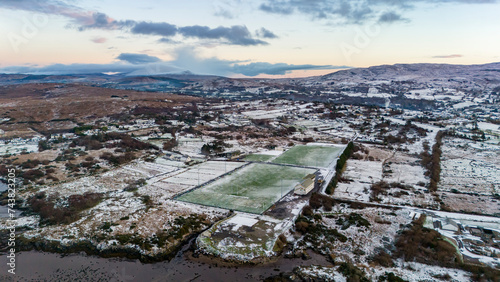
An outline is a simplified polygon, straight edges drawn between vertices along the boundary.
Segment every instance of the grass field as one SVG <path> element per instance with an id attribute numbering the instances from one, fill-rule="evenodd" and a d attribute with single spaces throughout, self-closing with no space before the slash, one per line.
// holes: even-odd
<path id="1" fill-rule="evenodd" d="M 253 154 L 246 156 L 244 159 L 244 161 L 251 161 L 264 162 L 268 161 L 274 157 L 276 157 L 272 155 L 258 154 Z"/>
<path id="2" fill-rule="evenodd" d="M 319 146 L 313 145 L 309 146 L 301 145 L 297 145 L 290 149 L 280 156 L 273 161 L 273 163 L 289 164 L 305 166 L 318 167 L 326 167 L 339 156 L 343 149 L 342 147 L 324 146 Z"/>
<path id="3" fill-rule="evenodd" d="M 316 171 L 312 169 L 289 167 L 267 164 L 251 164 L 243 168 L 214 182 L 178 197 L 178 200 L 194 203 L 259 214 L 262 213 L 270 207 L 284 195 L 293 189 L 298 182 L 306 175 Z"/>

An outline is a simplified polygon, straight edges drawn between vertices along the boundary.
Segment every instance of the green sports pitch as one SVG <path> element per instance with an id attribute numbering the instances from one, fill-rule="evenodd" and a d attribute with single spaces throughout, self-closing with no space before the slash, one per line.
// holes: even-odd
<path id="1" fill-rule="evenodd" d="M 284 166 L 269 164 L 258 164 L 254 163 L 237 170 L 226 176 L 211 183 L 179 196 L 175 199 L 182 201 L 199 204 L 246 212 L 260 214 L 269 208 L 283 196 L 293 189 L 305 176 L 316 171 L 315 169 L 301 168 Z"/>
<path id="2" fill-rule="evenodd" d="M 287 151 L 277 158 L 272 161 L 274 163 L 283 164 L 287 164 L 303 166 L 316 167 L 326 167 L 336 159 L 343 151 L 344 147 L 336 146 L 304 145 L 298 145 L 293 147 Z"/>

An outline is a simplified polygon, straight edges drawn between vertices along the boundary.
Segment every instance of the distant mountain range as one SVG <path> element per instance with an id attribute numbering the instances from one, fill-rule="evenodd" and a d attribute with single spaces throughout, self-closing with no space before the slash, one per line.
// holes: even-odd
<path id="1" fill-rule="evenodd" d="M 100 87 L 155 92 L 168 92 L 203 96 L 242 99 L 270 97 L 315 97 L 321 100 L 338 100 L 338 96 L 385 99 L 389 96 L 404 96 L 408 99 L 430 99 L 429 96 L 422 98 L 417 95 L 408 94 L 412 91 L 426 89 L 434 96 L 436 92 L 464 93 L 478 96 L 480 92 L 491 91 L 495 93 L 500 92 L 500 62 L 480 65 L 420 64 L 401 64 L 376 66 L 365 68 L 356 68 L 334 72 L 326 75 L 301 78 L 268 79 L 256 78 L 231 78 L 208 75 L 198 75 L 188 72 L 158 75 L 140 76 L 129 76 L 125 74 L 104 74 L 103 73 L 70 75 L 0 74 L 0 85 L 8 85 L 32 83 L 62 83 L 81 84 Z M 485 95 L 484 99 L 492 98 Z M 383 103 L 379 100 L 376 104 Z"/>
<path id="2" fill-rule="evenodd" d="M 365 80 L 363 81 L 386 80 L 408 80 L 447 79 L 451 78 L 458 79 L 469 79 L 473 78 L 497 80 L 500 78 L 500 62 L 478 65 L 427 64 L 402 64 L 374 66 L 366 68 L 356 68 L 345 70 L 340 70 L 326 75 L 301 78 L 287 79 L 276 79 L 276 81 L 285 81 L 289 80 L 294 81 L 308 80 L 327 81 L 331 80 L 340 81 Z M 169 79 L 181 81 L 184 80 L 192 81 L 209 80 L 214 80 L 223 78 L 233 80 L 232 78 L 227 78 L 219 76 L 194 74 L 189 71 L 185 71 L 180 73 L 164 74 L 160 75 L 146 75 L 130 76 L 127 74 L 105 74 L 101 73 L 85 74 L 49 75 L 23 74 L 0 74 L 0 83 L 4 84 L 56 82 L 115 82 L 119 83 L 128 82 L 141 82 L 154 83 L 164 81 Z M 239 80 L 252 81 L 271 81 L 275 79 L 244 78 Z"/>
<path id="3" fill-rule="evenodd" d="M 467 79 L 472 80 L 477 79 L 484 80 L 500 81 L 500 63 L 489 63 L 491 64 L 473 65 L 430 64 L 400 64 L 375 66 L 367 68 L 359 68 L 339 71 L 334 73 L 328 74 L 320 77 L 320 80 L 335 80 L 339 81 L 346 80 L 363 80 L 367 81 L 380 80 L 402 80 L 431 81 L 437 79 Z"/>

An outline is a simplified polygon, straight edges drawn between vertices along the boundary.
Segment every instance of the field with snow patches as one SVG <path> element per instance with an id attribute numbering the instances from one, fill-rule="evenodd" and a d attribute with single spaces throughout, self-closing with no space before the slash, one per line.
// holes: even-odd
<path id="1" fill-rule="evenodd" d="M 115 236 L 140 236 L 140 238 L 149 238 L 160 232 L 172 230 L 176 228 L 175 220 L 181 217 L 202 216 L 206 222 L 214 222 L 221 219 L 227 212 L 219 209 L 202 207 L 175 201 L 171 201 L 147 209 L 141 199 L 132 197 L 130 192 L 112 192 L 110 197 L 99 204 L 83 213 L 81 219 L 67 225 L 49 225 L 30 230 L 23 231 L 22 236 L 28 239 L 38 238 L 68 246 L 81 242 L 82 238 L 96 238 L 93 243 L 100 250 L 114 248 L 118 242 Z M 150 249 L 145 249 L 132 242 L 122 245 L 127 248 L 138 250 L 143 254 L 154 255 L 163 252 L 177 243 L 168 241 L 164 247 L 154 246 Z M 102 229 L 105 222 L 111 223 L 109 229 Z M 16 220 L 21 224 L 24 218 Z"/>
<path id="2" fill-rule="evenodd" d="M 450 211 L 459 212 L 481 214 L 490 215 L 494 215 L 500 218 L 500 200 L 494 198 L 490 196 L 473 194 L 465 194 L 445 192 L 438 192 L 440 198 L 448 208 Z"/>
<path id="3" fill-rule="evenodd" d="M 406 137 L 417 137 L 417 140 L 413 143 L 406 143 L 399 145 L 404 149 L 408 150 L 408 153 L 411 154 L 415 153 L 416 154 L 423 152 L 423 143 L 428 141 L 430 148 L 435 142 L 435 138 L 438 132 L 444 129 L 432 125 L 421 123 L 416 122 L 412 122 L 412 124 L 421 128 L 427 130 L 427 135 L 424 137 L 419 137 L 415 135 L 409 135 Z M 395 124 L 403 125 L 407 122 L 405 120 L 389 117 L 386 118 Z"/>
<path id="4" fill-rule="evenodd" d="M 392 153 L 388 150 L 384 150 L 374 147 L 370 147 L 369 157 L 373 157 L 374 161 L 370 161 L 366 158 L 361 160 L 349 159 L 346 164 L 346 168 L 342 177 L 348 180 L 345 182 L 339 182 L 337 187 L 334 192 L 334 197 L 369 202 L 371 194 L 371 188 L 372 184 L 380 181 L 384 181 L 388 183 L 398 183 L 409 187 L 404 189 L 397 187 L 390 188 L 378 195 L 381 203 L 385 204 L 408 205 L 423 207 L 437 207 L 437 204 L 431 194 L 427 193 L 424 186 L 428 181 L 424 175 L 424 171 L 418 159 L 407 154 L 399 152 Z"/>
<path id="5" fill-rule="evenodd" d="M 397 259 L 395 267 L 385 268 L 379 267 L 369 268 L 369 273 L 376 277 L 383 275 L 388 272 L 392 272 L 403 279 L 410 281 L 443 281 L 436 278 L 440 276 L 445 277 L 449 275 L 450 279 L 444 281 L 466 282 L 471 281 L 470 273 L 459 269 L 449 268 L 424 264 L 415 262 L 405 262 Z"/>
<path id="6" fill-rule="evenodd" d="M 177 198 L 178 200 L 205 205 L 259 214 L 265 211 L 283 196 L 293 189 L 305 175 L 316 172 L 312 169 L 298 168 L 267 164 L 251 164 L 243 168 L 235 171 L 221 179 L 182 195 Z"/>
<path id="7" fill-rule="evenodd" d="M 194 166 L 165 175 L 164 175 L 148 180 L 148 185 L 144 186 L 139 189 L 139 194 L 148 195 L 152 197 L 154 201 L 158 201 L 160 202 L 173 197 L 178 194 L 193 188 L 199 185 L 219 177 L 225 173 L 232 171 L 243 165 L 243 162 L 208 161 Z"/>
<path id="8" fill-rule="evenodd" d="M 212 137 L 203 136 L 203 138 L 189 137 L 185 137 L 179 138 L 178 146 L 174 149 L 184 155 L 188 155 L 189 156 L 198 158 L 202 158 L 206 157 L 201 153 L 201 147 L 205 144 L 209 142 L 211 142 L 216 139 Z"/>
<path id="9" fill-rule="evenodd" d="M 307 204 L 308 199 L 295 195 L 289 194 L 272 209 L 261 215 L 237 212 L 231 217 L 225 219 L 215 224 L 209 229 L 202 233 L 197 239 L 197 246 L 206 253 L 220 256 L 225 259 L 235 259 L 241 261 L 249 261 L 257 258 L 268 257 L 276 255 L 275 244 L 280 234 L 286 234 L 293 225 L 302 208 Z"/>
<path id="10" fill-rule="evenodd" d="M 441 179 L 439 186 L 439 191 L 452 191 L 452 189 L 462 192 L 469 193 L 476 193 L 484 195 L 500 194 L 500 146 L 486 143 L 456 138 L 445 138 L 443 141 L 441 167 Z"/>
<path id="11" fill-rule="evenodd" d="M 41 188 L 40 191 L 45 191 L 49 193 L 53 193 L 57 192 L 62 196 L 69 196 L 75 194 L 82 194 L 86 192 L 106 193 L 112 191 L 122 190 L 130 184 L 140 179 L 149 179 L 159 175 L 173 172 L 179 169 L 179 167 L 167 164 L 163 164 L 161 160 L 157 162 L 151 162 L 137 161 L 119 168 L 113 169 L 100 175 L 94 176 L 86 176 L 69 182 L 58 184 L 54 186 L 49 186 Z"/>
<path id="12" fill-rule="evenodd" d="M 0 155 L 4 155 L 8 154 L 17 155 L 21 154 L 24 151 L 28 153 L 37 152 L 38 152 L 38 144 L 18 144 L 20 145 L 12 144 L 7 144 L 5 145 L 0 145 Z"/>
<path id="13" fill-rule="evenodd" d="M 281 221 L 270 217 L 238 213 L 233 216 L 220 222 L 208 230 L 197 239 L 198 246 L 206 252 L 220 256 L 227 259 L 237 259 L 242 261 L 249 260 L 259 257 L 265 257 L 274 255 L 273 249 L 277 236 L 284 231 L 280 227 Z"/>
<path id="14" fill-rule="evenodd" d="M 328 167 L 341 153 L 344 147 L 336 146 L 329 146 L 307 145 L 297 145 L 288 150 L 280 156 L 273 161 L 273 163 L 285 164 L 289 164 L 302 166 L 317 167 Z"/>
<path id="15" fill-rule="evenodd" d="M 380 248 L 385 249 L 392 249 L 394 244 L 395 238 L 402 225 L 408 224 L 413 220 L 408 210 L 367 207 L 363 209 L 354 209 L 346 204 L 336 204 L 331 212 L 322 212 L 321 224 L 331 230 L 336 229 L 341 234 L 347 237 L 348 243 L 342 242 L 339 240 L 330 240 L 325 237 L 319 236 L 311 241 L 304 242 L 300 240 L 294 243 L 295 252 L 299 249 L 310 247 L 324 255 L 334 254 L 338 261 L 354 261 L 358 263 L 368 263 L 371 256 L 375 254 Z"/>

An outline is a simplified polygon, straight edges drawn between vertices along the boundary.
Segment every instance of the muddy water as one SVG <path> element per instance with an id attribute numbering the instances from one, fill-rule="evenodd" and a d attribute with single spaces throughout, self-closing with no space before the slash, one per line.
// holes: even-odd
<path id="1" fill-rule="evenodd" d="M 188 250 L 188 244 L 170 261 L 161 262 L 150 264 L 145 264 L 132 260 L 103 258 L 81 254 L 64 255 L 32 251 L 17 254 L 16 276 L 7 273 L 7 259 L 5 253 L 0 256 L 0 281 L 174 281 L 178 282 L 185 281 L 260 281 L 267 277 L 279 274 L 281 272 L 290 272 L 295 267 L 301 265 L 330 265 L 323 257 L 312 252 L 308 253 L 312 258 L 308 260 L 279 258 L 274 262 L 257 265 L 242 265 L 236 266 L 222 263 L 216 259 L 204 256 L 197 258 L 192 258 L 192 252 Z"/>

